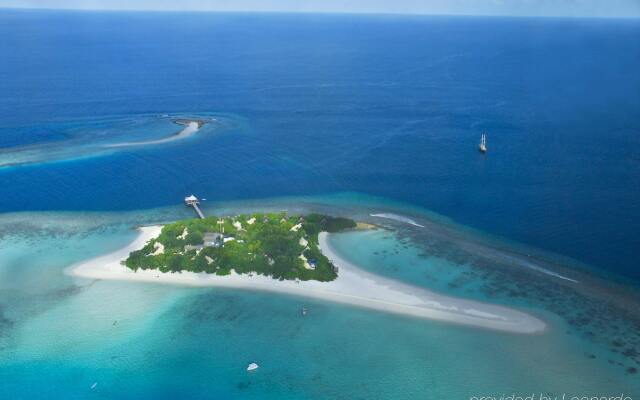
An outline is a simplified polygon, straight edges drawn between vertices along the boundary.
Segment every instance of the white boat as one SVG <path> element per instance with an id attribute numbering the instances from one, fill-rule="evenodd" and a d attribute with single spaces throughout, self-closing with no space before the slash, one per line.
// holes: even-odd
<path id="1" fill-rule="evenodd" d="M 95 389 L 97 387 L 98 383 L 99 382 L 95 382 L 91 385 L 91 389 Z"/>
<path id="2" fill-rule="evenodd" d="M 307 308 L 306 307 L 302 307 L 302 315 L 305 316 L 306 316 L 307 312 Z"/>
<path id="3" fill-rule="evenodd" d="M 483 153 L 486 153 L 487 149 L 486 140 L 486 134 L 483 133 L 481 137 L 481 141 L 479 145 L 479 151 Z"/>
<path id="4" fill-rule="evenodd" d="M 250 363 L 247 368 L 247 371 L 252 371 L 259 368 L 258 364 L 256 363 Z"/>

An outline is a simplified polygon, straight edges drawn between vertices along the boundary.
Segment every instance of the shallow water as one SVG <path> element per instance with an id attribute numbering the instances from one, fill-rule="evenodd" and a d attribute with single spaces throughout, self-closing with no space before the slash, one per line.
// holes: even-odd
<path id="1" fill-rule="evenodd" d="M 143 115 L 114 116 L 97 119 L 83 119 L 33 124 L 17 129 L 2 129 L 0 136 L 3 141 L 0 145 L 0 168 L 17 168 L 27 165 L 38 165 L 97 157 L 104 157 L 135 148 L 143 148 L 151 146 L 167 146 L 182 140 L 195 140 L 205 136 L 225 131 L 233 123 L 228 117 L 205 115 Z M 187 119 L 199 120 L 204 122 L 200 128 L 188 128 L 176 122 Z"/>
<path id="2" fill-rule="evenodd" d="M 62 273 L 68 265 L 124 245 L 135 236 L 136 219 L 150 223 L 184 216 L 185 208 L 149 210 L 144 217 L 136 213 L 30 214 L 30 227 L 14 233 L 4 233 L 0 256 L 2 324 L 0 368 L 0 393 L 16 398 L 85 398 L 89 395 L 110 398 L 234 397 L 261 398 L 413 398 L 428 395 L 462 399 L 478 393 L 491 394 L 538 391 L 557 393 L 612 393 L 619 390 L 638 393 L 636 376 L 626 373 L 628 359 L 623 366 L 607 362 L 612 356 L 608 347 L 581 334 L 580 330 L 533 297 L 516 301 L 485 293 L 482 287 L 494 283 L 496 276 L 484 276 L 477 265 L 454 262 L 445 256 L 428 256 L 403 225 L 331 236 L 332 244 L 343 256 L 373 272 L 450 294 L 518 305 L 548 321 L 550 330 L 540 336 L 512 335 L 393 315 L 291 296 L 212 288 L 185 288 L 161 285 L 75 280 Z M 207 208 L 206 212 L 233 213 L 251 209 L 287 208 L 294 212 L 333 210 L 346 216 L 356 203 L 364 219 L 368 208 L 358 198 L 340 202 L 315 197 L 234 204 L 230 203 Z M 467 271 L 475 274 L 469 285 L 449 286 L 463 277 Z M 247 374 L 245 365 L 254 361 L 261 365 L 255 373 Z M 394 210 L 388 205 L 369 203 L 370 209 Z M 449 254 L 459 252 L 460 243 L 451 241 Z M 425 217 L 411 215 L 426 227 L 430 221 Z M 1 226 L 13 225 L 14 216 L 8 215 Z M 299 315 L 303 304 L 310 309 L 306 318 Z M 535 279 L 546 283 L 553 277 L 542 275 Z"/>

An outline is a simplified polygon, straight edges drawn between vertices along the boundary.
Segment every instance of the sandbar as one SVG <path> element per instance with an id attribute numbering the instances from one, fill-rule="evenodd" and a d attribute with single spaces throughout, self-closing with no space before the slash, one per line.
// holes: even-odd
<path id="1" fill-rule="evenodd" d="M 221 276 L 213 274 L 188 272 L 172 273 L 163 273 L 157 270 L 144 270 L 134 271 L 122 265 L 121 261 L 127 258 L 130 252 L 141 248 L 151 239 L 160 234 L 161 226 L 138 227 L 140 234 L 128 245 L 111 253 L 88 260 L 72 266 L 66 270 L 69 275 L 82 278 L 106 280 L 119 280 L 193 286 L 199 287 L 210 286 L 277 292 L 363 307 L 380 311 L 500 331 L 523 334 L 535 334 L 544 332 L 547 326 L 543 321 L 529 314 L 507 307 L 439 294 L 423 288 L 410 285 L 370 273 L 344 259 L 331 248 L 326 232 L 319 233 L 319 248 L 339 269 L 337 279 L 331 282 L 278 280 L 258 274 L 241 275 L 232 271 L 231 275 Z"/>

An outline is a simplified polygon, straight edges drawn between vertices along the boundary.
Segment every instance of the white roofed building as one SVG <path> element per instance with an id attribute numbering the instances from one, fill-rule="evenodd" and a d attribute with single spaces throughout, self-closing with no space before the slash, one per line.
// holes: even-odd
<path id="1" fill-rule="evenodd" d="M 187 205 L 198 204 L 199 204 L 199 201 L 197 197 L 193 195 L 191 195 L 187 197 L 186 196 L 184 200 Z"/>

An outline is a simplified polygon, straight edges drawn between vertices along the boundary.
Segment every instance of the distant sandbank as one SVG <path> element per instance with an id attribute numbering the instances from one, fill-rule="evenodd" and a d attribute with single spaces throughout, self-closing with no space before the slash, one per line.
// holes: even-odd
<path id="1" fill-rule="evenodd" d="M 144 141 L 129 142 L 125 142 L 114 144 L 105 145 L 104 147 L 111 148 L 140 146 L 154 144 L 160 144 L 174 141 L 186 138 L 196 133 L 206 122 L 205 120 L 197 120 L 177 119 L 172 122 L 186 127 L 178 132 L 170 136 L 160 139 Z"/>
<path id="2" fill-rule="evenodd" d="M 353 305 L 381 311 L 514 333 L 529 334 L 542 333 L 547 326 L 541 320 L 525 313 L 510 308 L 442 295 L 417 287 L 372 274 L 341 258 L 330 246 L 327 233 L 320 233 L 319 238 L 319 248 L 339 269 L 338 278 L 330 282 L 306 281 L 281 281 L 260 275 L 240 275 L 236 273 L 226 276 L 191 272 L 165 273 L 155 270 L 140 270 L 135 272 L 122 265 L 121 261 L 127 258 L 130 252 L 141 248 L 151 239 L 159 235 L 162 226 L 139 227 L 140 233 L 137 238 L 125 247 L 103 256 L 97 257 L 73 266 L 66 270 L 68 274 L 80 278 L 111 280 L 120 280 L 194 286 L 211 286 L 277 292 Z"/>
<path id="3" fill-rule="evenodd" d="M 150 145 L 164 144 L 188 138 L 198 133 L 204 125 L 215 122 L 216 118 L 193 118 L 187 119 L 179 118 L 170 121 L 179 126 L 174 133 L 155 139 L 107 143 L 101 141 L 107 138 L 90 143 L 84 141 L 88 138 L 70 136 L 68 140 L 50 141 L 19 146 L 0 148 L 0 168 L 7 167 L 13 167 L 30 164 L 35 164 L 88 157 L 93 155 L 106 154 L 119 150 L 130 148 L 135 148 Z M 123 135 L 115 135 L 114 139 L 119 140 Z"/>

